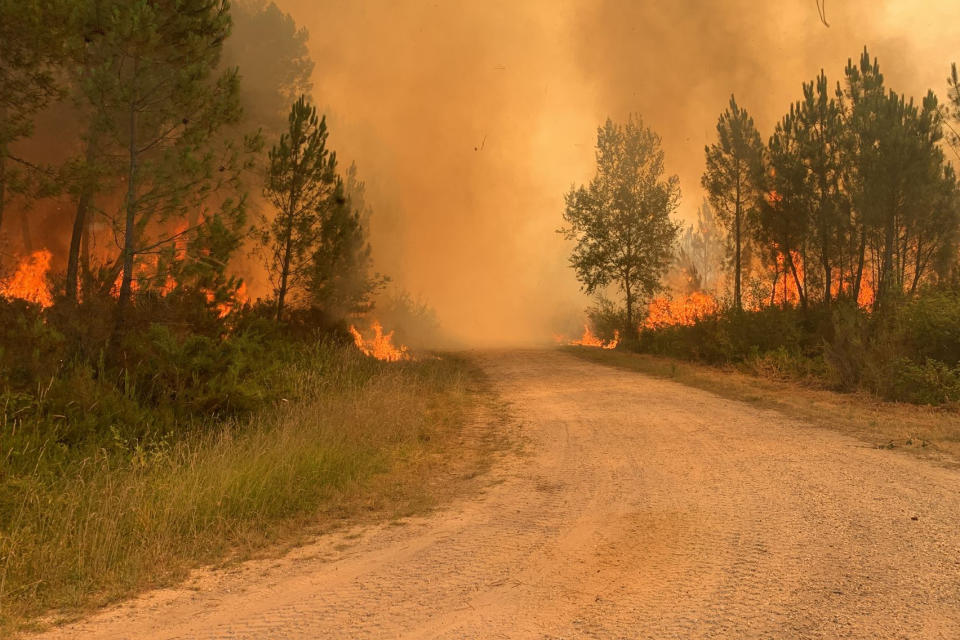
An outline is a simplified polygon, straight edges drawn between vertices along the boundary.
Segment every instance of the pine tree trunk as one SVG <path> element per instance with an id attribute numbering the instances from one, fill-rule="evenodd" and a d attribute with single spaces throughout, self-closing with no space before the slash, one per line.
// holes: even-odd
<path id="1" fill-rule="evenodd" d="M 136 110 L 131 102 L 129 114 L 129 143 L 128 190 L 126 200 L 126 214 L 125 218 L 121 284 L 118 296 L 117 321 L 117 330 L 122 329 L 126 321 L 126 315 L 131 302 L 135 246 L 136 214 L 136 188 L 137 166 L 136 129 Z"/>
<path id="2" fill-rule="evenodd" d="M 914 264 L 914 272 L 910 290 L 910 294 L 911 296 L 915 294 L 919 285 L 924 268 L 924 262 L 922 256 L 923 244 L 921 238 L 918 237 L 916 248 L 916 258 Z"/>
<path id="3" fill-rule="evenodd" d="M 734 293 L 735 303 L 737 311 L 742 311 L 741 280 L 741 218 L 739 202 L 737 206 L 737 211 L 735 215 L 735 274 Z"/>
<path id="4" fill-rule="evenodd" d="M 281 269 L 280 280 L 277 293 L 277 300 L 276 321 L 281 322 L 288 286 L 288 280 L 290 269 L 290 263 L 292 258 L 293 226 L 292 215 L 291 213 L 287 230 L 284 254 L 281 264 Z"/>
<path id="5" fill-rule="evenodd" d="M 7 153 L 8 151 L 6 143 L 0 143 L 0 238 L 2 238 L 2 230 L 6 204 L 6 189 L 7 183 L 6 167 Z M 6 119 L 6 108 L 0 104 L 0 123 Z"/>
<path id="6" fill-rule="evenodd" d="M 2 229 L 5 209 L 6 205 L 6 148 L 4 145 L 0 145 L 0 233 L 2 233 Z"/>
<path id="7" fill-rule="evenodd" d="M 824 230 L 821 235 L 821 265 L 823 269 L 824 277 L 824 283 L 823 300 L 828 309 L 831 304 L 832 297 L 832 293 L 831 289 L 833 272 L 830 260 L 830 235 L 829 230 Z"/>
<path id="8" fill-rule="evenodd" d="M 854 281 L 853 292 L 853 299 L 856 304 L 859 300 L 859 294 L 861 289 L 863 272 L 865 264 L 866 238 L 866 229 L 862 227 L 860 234 L 860 244 L 858 254 L 857 268 Z"/>
<path id="9" fill-rule="evenodd" d="M 874 306 L 875 309 L 881 306 L 881 300 L 888 297 L 892 288 L 892 278 L 894 275 L 893 254 L 894 250 L 895 232 L 894 218 L 892 215 L 887 222 L 885 233 L 885 243 L 881 265 L 881 271 L 879 281 L 879 286 Z"/>
<path id="10" fill-rule="evenodd" d="M 634 336 L 633 308 L 634 304 L 631 278 L 627 275 L 624 280 L 626 303 L 626 325 L 625 330 L 629 336 Z"/>
<path id="11" fill-rule="evenodd" d="M 742 253 L 742 209 L 740 176 L 738 175 L 736 184 L 735 203 L 735 278 L 734 289 L 735 307 L 738 312 L 742 311 L 742 265 L 741 261 Z M 737 169 L 739 172 L 739 162 Z"/>
<path id="12" fill-rule="evenodd" d="M 68 255 L 65 290 L 67 301 L 76 305 L 78 298 L 79 267 L 81 250 L 86 241 L 86 235 L 88 211 L 93 195 L 93 187 L 85 179 L 77 204 Z M 88 142 L 86 153 L 86 163 L 88 170 L 94 159 L 95 142 L 92 140 Z"/>

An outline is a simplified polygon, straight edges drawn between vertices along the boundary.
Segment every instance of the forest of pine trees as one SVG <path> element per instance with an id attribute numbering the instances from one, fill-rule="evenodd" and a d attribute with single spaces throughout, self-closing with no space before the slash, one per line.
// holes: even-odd
<path id="1" fill-rule="evenodd" d="M 108 394 L 121 379 L 129 389 L 132 375 L 145 411 L 161 400 L 171 405 L 173 415 L 245 410 L 263 391 L 240 373 L 258 367 L 243 346 L 268 334 L 334 331 L 347 340 L 346 323 L 368 310 L 386 279 L 373 272 L 367 227 L 370 215 L 356 167 L 341 168 L 327 142 L 326 122 L 307 97 L 313 65 L 306 48 L 306 33 L 272 3 L 216 0 L 135 1 L 99 0 L 48 0 L 26 3 L 4 0 L 0 5 L 0 246 L 0 390 L 14 399 L 4 405 L 13 413 L 35 404 L 38 381 L 53 379 L 54 388 L 76 376 L 89 376 Z M 214 364 L 206 374 L 164 390 L 153 374 L 165 357 L 186 359 L 169 365 L 190 370 L 190 361 L 208 359 Z M 151 420 L 134 420 L 120 427 L 149 432 Z M 262 281 L 251 294 L 250 279 Z"/>
<path id="2" fill-rule="evenodd" d="M 737 363 L 750 369 L 844 389 L 864 388 L 893 399 L 936 404 L 960 400 L 960 197 L 953 161 L 960 150 L 956 134 L 960 104 L 956 67 L 948 81 L 948 103 L 942 105 L 932 90 L 918 102 L 887 87 L 879 63 L 865 48 L 859 58 L 849 60 L 840 81 L 830 81 L 824 72 L 802 86 L 801 96 L 775 125 L 766 143 L 747 111 L 733 96 L 717 122 L 717 141 L 707 146 L 702 185 L 708 194 L 695 223 L 681 237 L 675 266 L 681 275 L 680 293 L 701 292 L 708 294 L 651 303 L 650 314 L 657 317 L 641 326 L 640 349 L 717 363 Z"/>

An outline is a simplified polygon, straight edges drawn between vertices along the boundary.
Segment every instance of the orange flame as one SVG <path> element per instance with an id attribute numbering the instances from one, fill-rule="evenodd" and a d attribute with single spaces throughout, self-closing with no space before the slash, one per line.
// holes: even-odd
<path id="1" fill-rule="evenodd" d="M 785 256 L 782 251 L 778 251 L 776 257 L 776 265 L 772 266 L 778 276 L 776 288 L 773 292 L 772 300 L 774 304 L 785 306 L 798 304 L 800 300 L 799 290 L 797 286 L 797 279 L 805 288 L 805 266 L 802 256 L 796 251 L 790 251 L 793 270 L 787 262 Z M 796 272 L 796 279 L 793 273 L 794 268 Z"/>
<path id="2" fill-rule="evenodd" d="M 872 306 L 876 297 L 875 287 L 873 281 L 873 277 L 868 274 L 865 274 L 861 281 L 857 304 L 862 308 L 868 308 Z"/>
<path id="3" fill-rule="evenodd" d="M 651 301 L 648 307 L 648 314 L 642 328 L 649 329 L 656 329 L 669 326 L 684 325 L 691 325 L 703 318 L 716 313 L 719 307 L 717 301 L 712 295 L 699 291 L 695 291 L 687 296 L 678 298 L 658 297 Z"/>
<path id="4" fill-rule="evenodd" d="M 216 307 L 219 317 L 223 318 L 243 308 L 249 301 L 249 296 L 245 282 L 241 282 L 237 288 L 231 295 L 230 299 L 217 304 Z M 203 290 L 209 305 L 215 301 L 215 295 L 213 291 L 207 290 Z M 161 294 L 166 296 L 166 293 Z"/>
<path id="5" fill-rule="evenodd" d="M 50 268 L 52 254 L 46 250 L 41 250 L 35 252 L 23 260 L 14 274 L 6 283 L 0 284 L 0 295 L 9 298 L 16 298 L 40 305 L 45 308 L 53 305 L 53 297 L 47 278 L 47 274 Z"/>
<path id="6" fill-rule="evenodd" d="M 588 324 L 584 323 L 584 333 L 580 339 L 571 341 L 567 344 L 578 346 L 582 346 L 600 348 L 610 350 L 614 349 L 618 346 L 620 338 L 619 330 L 614 332 L 614 338 L 608 342 L 604 342 L 601 338 L 593 334 Z"/>
<path id="7" fill-rule="evenodd" d="M 393 345 L 393 331 L 384 335 L 382 326 L 377 320 L 372 323 L 374 337 L 367 341 L 355 326 L 351 325 L 349 330 L 358 349 L 366 355 L 384 361 L 395 362 L 413 359 L 407 347 L 402 345 L 398 347 Z"/>

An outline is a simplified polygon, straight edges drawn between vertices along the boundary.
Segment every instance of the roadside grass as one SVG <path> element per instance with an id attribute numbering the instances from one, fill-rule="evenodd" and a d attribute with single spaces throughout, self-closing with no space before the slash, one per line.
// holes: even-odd
<path id="1" fill-rule="evenodd" d="M 146 589 L 173 584 L 197 566 L 243 560 L 264 553 L 275 553 L 309 536 L 361 518 L 399 518 L 429 508 L 450 497 L 481 472 L 499 442 L 481 412 L 493 405 L 480 373 L 465 360 L 450 356 L 405 363 L 381 363 L 340 347 L 320 345 L 286 371 L 291 397 L 245 419 L 204 425 L 177 439 L 113 451 L 104 446 L 81 452 L 57 450 L 56 443 L 29 442 L 30 434 L 0 426 L 0 462 L 18 453 L 13 448 L 36 446 L 36 463 L 29 474 L 0 474 L 0 637 L 62 621 Z"/>
<path id="2" fill-rule="evenodd" d="M 747 402 L 762 408 L 771 409 L 813 425 L 846 433 L 878 447 L 894 449 L 905 449 L 950 465 L 960 465 L 960 406 L 933 407 L 883 401 L 865 392 L 843 393 L 808 387 L 798 383 L 759 377 L 728 368 L 720 368 L 654 355 L 576 347 L 563 347 L 564 351 L 590 361 L 676 381 L 685 385 L 711 392 L 725 398 Z"/>

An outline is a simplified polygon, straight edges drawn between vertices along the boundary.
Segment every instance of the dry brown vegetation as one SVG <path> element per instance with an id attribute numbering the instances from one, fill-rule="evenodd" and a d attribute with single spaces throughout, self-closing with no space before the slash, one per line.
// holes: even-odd
<path id="1" fill-rule="evenodd" d="M 198 565 L 239 561 L 257 555 L 274 554 L 312 535 L 361 520 L 398 518 L 428 509 L 456 495 L 477 477 L 498 442 L 477 412 L 494 410 L 480 373 L 461 359 L 448 357 L 396 364 L 380 363 L 346 348 L 318 347 L 315 361 L 291 365 L 288 374 L 295 390 L 288 399 L 244 419 L 221 424 L 131 457 L 104 452 L 81 461 L 70 460 L 57 474 L 39 464 L 37 474 L 21 478 L 15 516 L 0 537 L 0 635 L 69 618 L 148 588 L 177 583 Z"/>
<path id="2" fill-rule="evenodd" d="M 646 354 L 568 347 L 568 351 L 587 360 L 669 379 L 731 399 L 745 401 L 760 407 L 773 409 L 813 425 L 846 433 L 879 447 L 906 449 L 951 465 L 960 465 L 960 410 L 957 406 L 931 407 L 883 401 L 868 393 L 842 393 L 807 387 L 798 383 L 754 376 L 738 371 L 732 367 L 719 368 Z"/>

